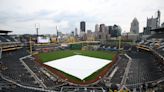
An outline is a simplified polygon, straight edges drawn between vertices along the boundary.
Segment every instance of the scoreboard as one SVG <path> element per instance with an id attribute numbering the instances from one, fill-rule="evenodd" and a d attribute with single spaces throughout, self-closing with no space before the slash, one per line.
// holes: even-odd
<path id="1" fill-rule="evenodd" d="M 37 43 L 50 43 L 50 37 L 44 36 L 39 36 L 37 39 Z"/>

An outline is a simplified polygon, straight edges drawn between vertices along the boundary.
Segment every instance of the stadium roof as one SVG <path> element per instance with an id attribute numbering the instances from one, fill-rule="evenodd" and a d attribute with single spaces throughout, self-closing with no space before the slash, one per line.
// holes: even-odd
<path id="1" fill-rule="evenodd" d="M 159 28 L 150 30 L 151 31 L 160 32 L 164 32 L 164 28 Z"/>
<path id="2" fill-rule="evenodd" d="M 13 31 L 4 30 L 0 30 L 0 33 L 9 33 Z"/>

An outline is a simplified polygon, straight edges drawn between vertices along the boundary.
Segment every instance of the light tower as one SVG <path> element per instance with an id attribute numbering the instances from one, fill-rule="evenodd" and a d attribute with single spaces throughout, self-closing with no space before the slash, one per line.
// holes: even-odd
<path id="1" fill-rule="evenodd" d="M 39 33 L 38 30 L 39 32 L 40 24 L 38 23 L 35 24 L 36 34 L 38 38 Z"/>

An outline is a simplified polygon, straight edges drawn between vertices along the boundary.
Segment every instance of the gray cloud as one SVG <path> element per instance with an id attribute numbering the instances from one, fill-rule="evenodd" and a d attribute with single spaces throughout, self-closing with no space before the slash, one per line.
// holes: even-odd
<path id="1" fill-rule="evenodd" d="M 79 22 L 83 20 L 87 22 L 87 29 L 91 29 L 94 30 L 95 23 L 96 24 L 104 23 L 108 25 L 119 24 L 122 28 L 124 30 L 129 31 L 130 27 L 130 23 L 134 17 L 137 17 L 140 23 L 140 32 L 146 24 L 146 18 L 156 14 L 155 13 L 159 8 L 162 13 L 162 17 L 161 20 L 164 21 L 164 7 L 163 5 L 164 1 L 162 0 L 68 0 L 15 0 L 1 0 L 0 3 L 1 8 L 0 9 L 0 28 L 3 29 L 10 30 L 14 30 L 14 33 L 35 33 L 34 24 L 36 23 L 40 23 L 41 27 L 40 29 L 40 33 L 50 33 L 54 32 L 55 28 L 55 26 L 59 26 L 60 30 L 63 32 L 69 32 L 75 28 L 75 27 L 79 28 Z"/>

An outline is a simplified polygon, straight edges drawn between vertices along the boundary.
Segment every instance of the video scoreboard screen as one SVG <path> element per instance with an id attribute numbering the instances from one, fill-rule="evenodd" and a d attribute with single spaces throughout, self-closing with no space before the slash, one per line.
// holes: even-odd
<path id="1" fill-rule="evenodd" d="M 41 36 L 37 38 L 37 43 L 50 43 L 50 37 L 45 36 Z"/>

